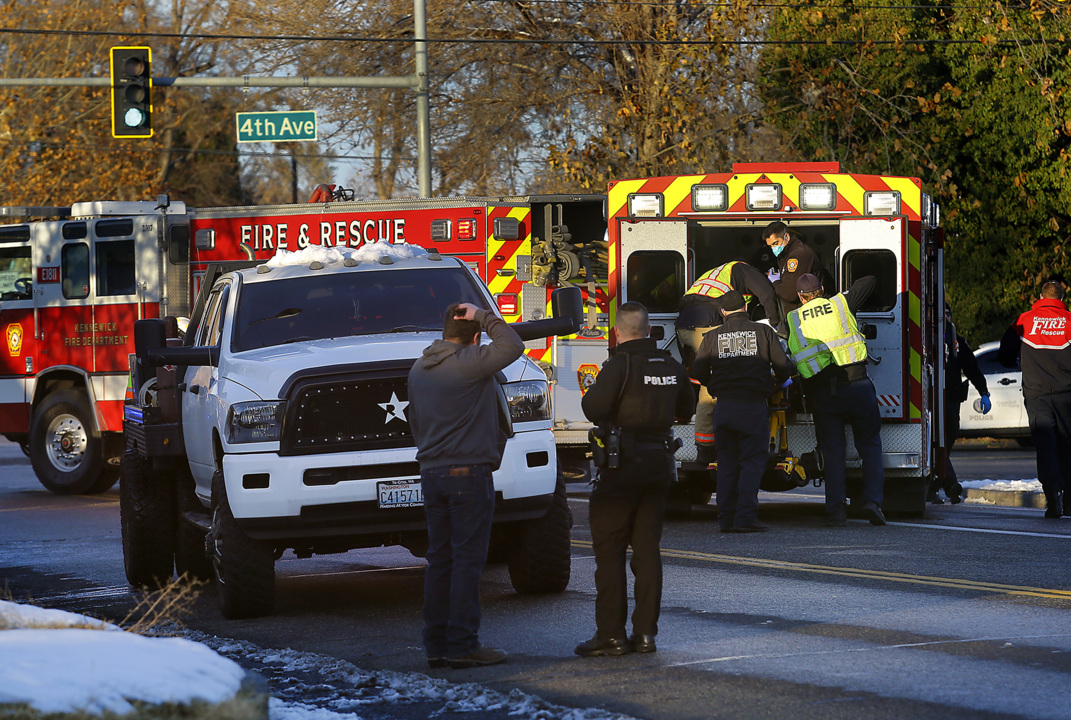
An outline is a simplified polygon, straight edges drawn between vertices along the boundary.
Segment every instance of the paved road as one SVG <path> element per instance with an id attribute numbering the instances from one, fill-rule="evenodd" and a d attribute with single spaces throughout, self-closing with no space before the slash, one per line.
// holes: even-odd
<path id="1" fill-rule="evenodd" d="M 1071 718 L 1067 695 L 1071 672 L 1071 520 L 1046 521 L 1038 510 L 962 504 L 931 507 L 923 521 L 894 521 L 882 529 L 854 520 L 844 530 L 821 527 L 821 494 L 806 492 L 763 496 L 762 519 L 772 525 L 771 533 L 753 536 L 715 534 L 713 506 L 667 524 L 665 535 L 665 591 L 658 654 L 604 659 L 576 659 L 571 648 L 593 632 L 593 567 L 584 488 L 573 485 L 573 577 L 566 594 L 527 598 L 512 593 L 504 566 L 490 566 L 483 582 L 485 642 L 510 650 L 509 664 L 469 671 L 428 671 L 418 646 L 422 561 L 393 548 L 300 560 L 287 553 L 279 562 L 279 610 L 273 617 L 244 621 L 223 621 L 209 595 L 198 602 L 188 626 L 213 635 L 340 658 L 365 669 L 423 673 L 455 683 L 476 682 L 504 692 L 518 689 L 567 707 L 596 708 L 647 718 Z M 96 497 L 61 498 L 44 492 L 13 448 L 0 446 L 0 589 L 50 605 L 119 617 L 133 602 L 123 579 L 116 490 Z M 959 473 L 988 473 L 995 463 L 984 451 L 963 450 Z M 1006 449 L 995 456 L 1023 477 L 1034 477 L 1030 453 Z"/>

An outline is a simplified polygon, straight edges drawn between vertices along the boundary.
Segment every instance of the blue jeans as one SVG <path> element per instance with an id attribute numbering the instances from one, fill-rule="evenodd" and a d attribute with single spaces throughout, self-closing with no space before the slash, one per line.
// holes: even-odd
<path id="1" fill-rule="evenodd" d="M 428 658 L 462 657 L 479 647 L 478 633 L 480 622 L 480 582 L 488 551 L 495 500 L 491 465 L 486 465 L 436 467 L 420 471 L 429 543 L 425 576 L 423 641 Z"/>
<path id="2" fill-rule="evenodd" d="M 714 426 L 715 446 L 718 451 L 717 490 L 718 522 L 722 529 L 757 525 L 758 493 L 769 455 L 770 439 L 770 428 L 767 404 L 744 403 L 720 399 L 714 409 Z"/>
<path id="3" fill-rule="evenodd" d="M 834 512 L 846 501 L 846 423 L 852 426 L 855 447 L 862 462 L 863 476 L 863 502 L 874 502 L 880 506 L 883 500 L 884 474 L 881 440 L 881 419 L 874 385 L 868 378 L 853 382 L 838 382 L 816 381 L 804 388 L 812 405 L 816 437 L 823 459 L 826 512 Z"/>

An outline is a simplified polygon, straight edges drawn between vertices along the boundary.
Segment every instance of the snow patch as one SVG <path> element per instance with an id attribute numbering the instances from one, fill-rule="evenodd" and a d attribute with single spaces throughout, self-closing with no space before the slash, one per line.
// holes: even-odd
<path id="1" fill-rule="evenodd" d="M 382 256 L 387 255 L 394 259 L 402 260 L 428 254 L 424 248 L 406 243 L 393 243 L 386 241 L 378 241 L 373 243 L 368 243 L 357 248 L 343 246 L 329 247 L 314 245 L 295 251 L 280 250 L 264 264 L 273 267 L 278 267 L 294 265 L 308 265 L 317 260 L 325 265 L 344 262 L 348 257 L 363 263 L 378 262 Z"/>

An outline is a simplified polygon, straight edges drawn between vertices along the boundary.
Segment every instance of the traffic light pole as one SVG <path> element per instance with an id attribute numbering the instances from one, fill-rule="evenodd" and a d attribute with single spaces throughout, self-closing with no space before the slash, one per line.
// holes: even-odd
<path id="1" fill-rule="evenodd" d="M 275 77 L 194 77 L 152 78 L 152 85 L 158 87 L 244 87 L 287 88 L 356 88 L 411 89 L 416 92 L 417 128 L 418 191 L 421 198 L 431 197 L 430 103 L 429 98 L 426 16 L 425 0 L 414 0 L 414 35 L 415 73 L 407 76 L 361 76 L 345 77 L 331 76 Z M 112 87 L 111 78 L 0 78 L 0 87 Z"/>

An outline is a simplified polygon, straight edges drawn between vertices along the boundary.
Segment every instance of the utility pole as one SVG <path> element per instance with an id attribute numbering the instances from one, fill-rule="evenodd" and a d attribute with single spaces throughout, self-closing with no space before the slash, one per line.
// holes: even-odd
<path id="1" fill-rule="evenodd" d="M 170 87 L 259 87 L 282 88 L 294 87 L 410 89 L 416 91 L 417 123 L 417 168 L 419 197 L 426 198 L 431 196 L 431 155 L 426 12 L 426 0 L 414 0 L 414 74 L 402 76 L 358 76 L 250 77 L 200 77 L 152 78 L 152 85 Z M 111 87 L 112 78 L 0 78 L 0 87 L 20 86 L 29 87 Z"/>

